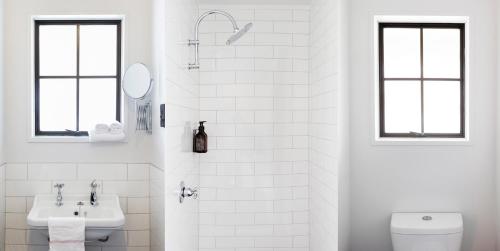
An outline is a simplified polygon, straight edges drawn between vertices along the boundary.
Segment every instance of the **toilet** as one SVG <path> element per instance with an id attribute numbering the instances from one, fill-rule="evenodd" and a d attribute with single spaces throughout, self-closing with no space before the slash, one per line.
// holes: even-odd
<path id="1" fill-rule="evenodd" d="M 463 221 L 461 213 L 393 213 L 391 220 L 391 234 L 394 251 L 460 251 L 463 232 Z"/>

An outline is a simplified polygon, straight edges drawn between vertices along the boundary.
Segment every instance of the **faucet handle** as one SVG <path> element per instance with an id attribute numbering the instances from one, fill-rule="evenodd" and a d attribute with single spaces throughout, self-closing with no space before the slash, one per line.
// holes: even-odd
<path id="1" fill-rule="evenodd" d="M 64 187 L 64 183 L 56 183 L 54 186 L 54 188 L 56 188 L 60 190 L 61 189 Z"/>

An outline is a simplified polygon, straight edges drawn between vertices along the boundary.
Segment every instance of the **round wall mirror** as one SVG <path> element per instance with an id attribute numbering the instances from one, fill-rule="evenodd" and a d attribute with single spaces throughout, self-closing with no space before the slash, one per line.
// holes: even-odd
<path id="1" fill-rule="evenodd" d="M 144 64 L 140 63 L 135 63 L 128 68 L 125 73 L 122 83 L 122 87 L 126 95 L 131 98 L 136 99 L 144 99 L 149 93 L 151 89 L 152 85 L 152 80 L 151 75 L 148 69 Z"/>

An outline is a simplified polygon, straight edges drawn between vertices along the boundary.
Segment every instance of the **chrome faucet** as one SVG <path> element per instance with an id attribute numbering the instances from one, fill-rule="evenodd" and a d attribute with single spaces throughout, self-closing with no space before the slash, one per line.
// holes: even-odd
<path id="1" fill-rule="evenodd" d="M 96 206 L 98 205 L 97 190 L 96 192 L 98 185 L 96 181 L 97 180 L 93 180 L 90 185 L 91 189 L 90 199 L 90 203 L 92 206 Z"/>
<path id="2" fill-rule="evenodd" d="M 58 189 L 56 200 L 56 206 L 61 207 L 63 204 L 62 199 L 63 201 L 62 190 L 63 186 L 64 188 L 64 184 L 60 183 L 57 183 L 53 186 Z"/>

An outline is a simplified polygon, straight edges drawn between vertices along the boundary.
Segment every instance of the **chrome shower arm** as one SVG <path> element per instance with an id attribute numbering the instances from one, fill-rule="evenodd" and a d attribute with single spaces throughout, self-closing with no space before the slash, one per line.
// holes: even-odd
<path id="1" fill-rule="evenodd" d="M 220 14 L 224 16 L 229 19 L 229 20 L 232 24 L 234 32 L 240 31 L 239 30 L 239 28 L 237 24 L 235 19 L 229 13 L 219 10 L 211 10 L 204 13 L 200 16 L 196 22 L 195 28 L 195 32 L 194 37 L 195 35 L 195 40 L 198 41 L 199 35 L 199 26 L 203 20 L 204 19 L 208 16 L 214 14 Z"/>
<path id="2" fill-rule="evenodd" d="M 229 19 L 229 20 L 232 24 L 234 32 L 238 32 L 239 31 L 239 27 L 237 25 L 236 21 L 229 13 L 219 10 L 211 10 L 202 14 L 197 20 L 195 26 L 194 36 L 194 40 L 189 40 L 188 43 L 189 46 L 195 46 L 195 59 L 194 63 L 190 63 L 188 66 L 188 69 L 199 69 L 199 26 L 204 19 L 208 16 L 214 14 L 220 14 L 224 16 Z"/>

